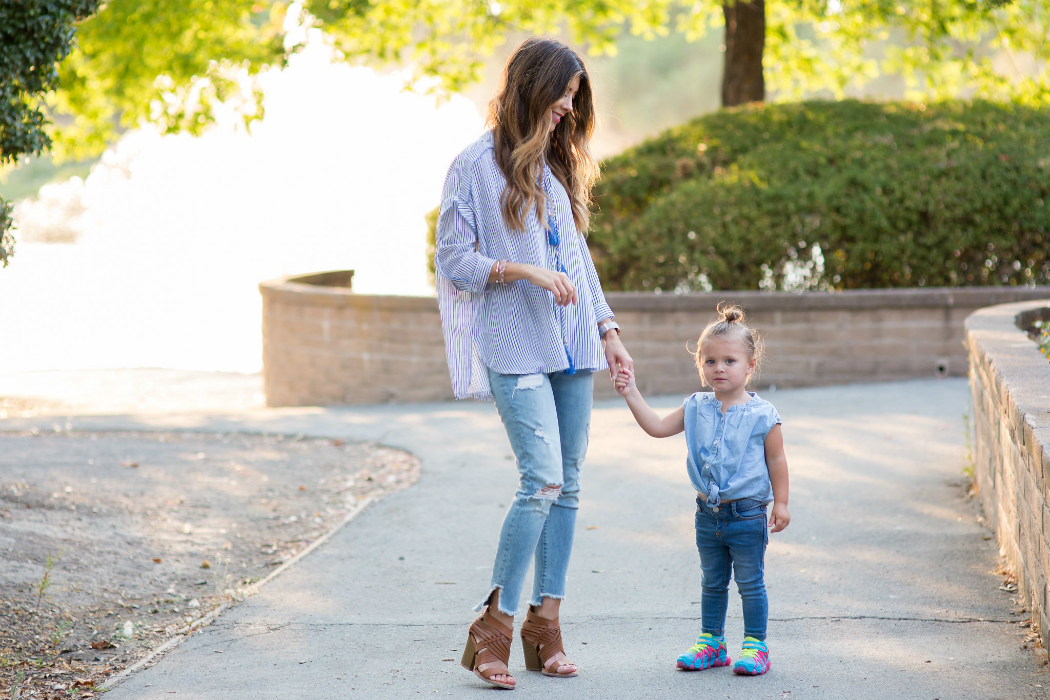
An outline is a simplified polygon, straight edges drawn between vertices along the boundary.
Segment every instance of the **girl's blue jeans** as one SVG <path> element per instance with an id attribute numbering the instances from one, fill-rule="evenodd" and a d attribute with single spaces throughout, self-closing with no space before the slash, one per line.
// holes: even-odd
<path id="1" fill-rule="evenodd" d="M 768 540 L 765 505 L 760 501 L 748 499 L 727 503 L 713 508 L 707 505 L 705 498 L 698 496 L 695 520 L 696 540 L 702 567 L 702 632 L 723 637 L 728 603 L 728 587 L 731 576 L 735 578 L 742 602 L 745 636 L 765 640 L 767 628 L 768 604 L 764 580 L 764 556 Z"/>
<path id="2" fill-rule="evenodd" d="M 501 589 L 497 608 L 506 615 L 516 615 L 530 561 L 534 561 L 534 582 L 530 605 L 540 606 L 543 598 L 564 599 L 567 570 L 572 547 L 578 506 L 579 474 L 587 448 L 593 389 L 593 373 L 582 371 L 569 375 L 559 372 L 549 374 L 501 375 L 490 370 L 489 375 L 496 406 L 507 431 L 520 474 L 519 485 L 502 525 L 489 596 L 474 609 L 480 611 L 496 589 Z"/>

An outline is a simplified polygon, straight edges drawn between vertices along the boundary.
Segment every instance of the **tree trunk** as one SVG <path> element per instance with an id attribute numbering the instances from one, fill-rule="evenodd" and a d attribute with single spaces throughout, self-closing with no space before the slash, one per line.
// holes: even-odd
<path id="1" fill-rule="evenodd" d="M 725 23 L 725 61 L 722 88 L 722 106 L 727 107 L 756 101 L 763 102 L 765 95 L 762 63 L 765 34 L 765 13 L 764 0 L 754 0 L 747 2 L 738 0 L 723 4 Z"/>

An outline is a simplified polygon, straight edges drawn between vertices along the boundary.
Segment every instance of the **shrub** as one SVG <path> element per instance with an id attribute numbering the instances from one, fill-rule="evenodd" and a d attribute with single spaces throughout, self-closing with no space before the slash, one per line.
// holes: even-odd
<path id="1" fill-rule="evenodd" d="M 675 128 L 607 160 L 595 192 L 598 209 L 588 238 L 603 285 L 611 290 L 808 289 L 1045 284 L 1050 281 L 1050 109 L 983 102 L 941 102 L 933 105 L 848 101 L 753 105 L 712 113 Z"/>

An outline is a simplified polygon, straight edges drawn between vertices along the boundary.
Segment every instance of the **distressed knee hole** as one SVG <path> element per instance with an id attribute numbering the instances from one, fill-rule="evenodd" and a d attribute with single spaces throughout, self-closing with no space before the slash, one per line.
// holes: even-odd
<path id="1" fill-rule="evenodd" d="M 511 401 L 515 396 L 518 390 L 536 390 L 543 386 L 543 374 L 532 374 L 530 375 L 519 375 L 515 387 L 511 395 Z"/>
<path id="2" fill-rule="evenodd" d="M 545 443 L 549 445 L 550 441 L 545 432 L 540 428 L 536 428 L 534 432 L 535 436 L 540 439 Z"/>
<path id="3" fill-rule="evenodd" d="M 548 484 L 532 495 L 531 498 L 539 500 L 556 500 L 561 496 L 562 484 Z"/>
<path id="4" fill-rule="evenodd" d="M 543 374 L 532 374 L 530 375 L 522 375 L 518 377 L 516 385 L 516 390 L 533 390 L 539 388 L 543 385 Z"/>

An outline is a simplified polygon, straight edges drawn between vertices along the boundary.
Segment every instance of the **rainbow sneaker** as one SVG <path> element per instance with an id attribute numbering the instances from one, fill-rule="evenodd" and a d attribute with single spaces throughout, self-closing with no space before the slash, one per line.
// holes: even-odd
<path id="1" fill-rule="evenodd" d="M 700 671 L 711 667 L 726 666 L 732 662 L 727 653 L 724 637 L 716 637 L 708 633 L 701 633 L 698 638 L 696 643 L 686 652 L 677 658 L 677 668 L 689 671 Z"/>
<path id="2" fill-rule="evenodd" d="M 744 675 L 760 675 L 766 673 L 771 667 L 767 645 L 763 641 L 750 637 L 745 637 L 742 650 L 740 656 L 733 668 L 734 673 Z"/>

